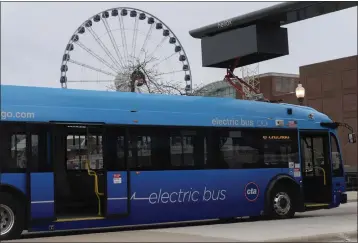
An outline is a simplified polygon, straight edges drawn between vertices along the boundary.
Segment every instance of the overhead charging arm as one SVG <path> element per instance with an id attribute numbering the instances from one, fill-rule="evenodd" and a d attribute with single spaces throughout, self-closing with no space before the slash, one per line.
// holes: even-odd
<path id="1" fill-rule="evenodd" d="M 239 92 L 242 96 L 246 98 L 246 95 L 243 90 L 241 86 L 237 85 L 236 83 L 232 81 L 232 79 L 236 79 L 239 83 L 245 86 L 252 92 L 258 95 L 259 94 L 260 94 L 258 90 L 257 90 L 242 79 L 237 76 L 233 75 L 235 74 L 233 73 L 239 62 L 240 58 L 241 57 L 237 57 L 234 62 L 232 66 L 228 68 L 225 76 L 224 79 L 225 80 Z M 263 101 L 267 102 L 271 102 L 267 99 L 263 98 Z"/>

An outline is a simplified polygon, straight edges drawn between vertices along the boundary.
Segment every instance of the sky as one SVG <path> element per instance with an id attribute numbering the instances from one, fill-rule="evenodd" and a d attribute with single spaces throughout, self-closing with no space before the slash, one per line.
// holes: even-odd
<path id="1" fill-rule="evenodd" d="M 222 80 L 225 74 L 225 69 L 207 68 L 202 67 L 201 52 L 201 43 L 199 39 L 195 39 L 188 34 L 190 30 L 273 5 L 279 2 L 122 2 L 1 2 L 1 84 L 8 84 L 53 87 L 61 87 L 59 82 L 62 57 L 66 46 L 74 31 L 89 17 L 106 9 L 120 7 L 131 7 L 143 10 L 159 18 L 173 31 L 180 41 L 187 55 L 192 73 L 193 84 L 205 84 L 218 80 Z M 290 55 L 259 63 L 259 73 L 274 72 L 298 74 L 300 66 L 348 56 L 357 55 L 357 7 L 284 26 L 288 29 Z"/>

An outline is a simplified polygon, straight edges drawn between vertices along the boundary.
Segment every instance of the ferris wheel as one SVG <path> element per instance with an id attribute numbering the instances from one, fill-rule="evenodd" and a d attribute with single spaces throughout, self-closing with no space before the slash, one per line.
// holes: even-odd
<path id="1" fill-rule="evenodd" d="M 144 11 L 138 9 L 121 7 L 103 11 L 93 16 L 80 25 L 71 37 L 66 47 L 62 58 L 60 83 L 62 88 L 90 89 L 129 92 L 152 93 L 190 95 L 192 91 L 192 80 L 189 62 L 183 47 L 177 37 L 169 27 L 156 17 Z"/>

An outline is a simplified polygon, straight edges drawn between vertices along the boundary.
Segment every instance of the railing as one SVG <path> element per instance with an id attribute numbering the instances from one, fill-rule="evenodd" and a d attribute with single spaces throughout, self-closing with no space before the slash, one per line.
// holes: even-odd
<path id="1" fill-rule="evenodd" d="M 357 173 L 353 172 L 354 173 L 350 172 L 347 172 L 346 175 L 346 191 L 358 191 L 358 178 Z"/>

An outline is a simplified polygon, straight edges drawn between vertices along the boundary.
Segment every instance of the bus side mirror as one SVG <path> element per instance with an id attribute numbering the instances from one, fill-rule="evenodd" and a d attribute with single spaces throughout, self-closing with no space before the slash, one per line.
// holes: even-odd
<path id="1" fill-rule="evenodd" d="M 356 143 L 356 134 L 354 133 L 349 133 L 348 135 L 348 139 L 349 143 Z"/>

